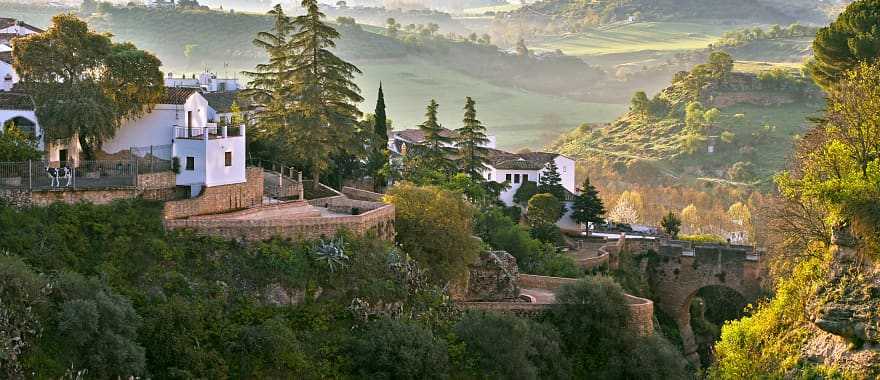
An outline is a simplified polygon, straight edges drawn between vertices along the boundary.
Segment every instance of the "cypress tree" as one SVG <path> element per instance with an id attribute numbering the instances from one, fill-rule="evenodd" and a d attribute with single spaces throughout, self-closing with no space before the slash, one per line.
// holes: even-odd
<path id="1" fill-rule="evenodd" d="M 390 156 L 388 150 L 388 131 L 383 89 L 381 82 L 378 92 L 378 99 L 376 104 L 373 122 L 373 132 L 372 137 L 369 142 L 371 147 L 370 157 L 366 168 L 373 179 L 373 185 L 374 191 L 380 191 L 386 180 L 383 170 L 389 162 Z"/>
<path id="2" fill-rule="evenodd" d="M 455 145 L 459 152 L 460 170 L 474 178 L 482 178 L 482 172 L 487 161 L 488 150 L 482 146 L 490 142 L 486 134 L 486 129 L 476 117 L 475 102 L 469 97 L 467 97 L 464 112 L 463 126 L 456 130 L 457 134 Z"/>
<path id="3" fill-rule="evenodd" d="M 386 105 L 385 105 L 383 89 L 381 82 L 378 92 L 378 97 L 374 113 L 375 118 L 374 121 L 374 132 L 378 138 L 387 141 L 388 138 L 387 133 L 387 126 Z M 387 144 L 382 146 L 387 148 Z"/>
<path id="4" fill-rule="evenodd" d="M 292 52 L 292 75 L 294 79 L 290 87 L 298 120 L 293 126 L 295 132 L 292 136 L 300 159 L 309 163 L 316 189 L 321 175 L 330 168 L 332 156 L 355 154 L 363 144 L 355 142 L 357 122 L 362 114 L 355 104 L 363 101 L 359 88 L 353 81 L 354 75 L 362 73 L 357 67 L 341 59 L 328 49 L 335 48 L 335 40 L 341 37 L 336 30 L 322 21 L 325 16 L 319 9 L 317 0 L 303 0 L 301 4 L 307 13 L 293 19 L 291 24 L 297 30 L 291 37 L 289 45 Z"/>
<path id="5" fill-rule="evenodd" d="M 598 192 L 590 182 L 588 177 L 582 185 L 580 194 L 576 196 L 573 206 L 572 218 L 575 222 L 583 224 L 593 223 L 598 224 L 603 222 L 603 217 L 606 211 L 603 202 L 598 196 Z"/>

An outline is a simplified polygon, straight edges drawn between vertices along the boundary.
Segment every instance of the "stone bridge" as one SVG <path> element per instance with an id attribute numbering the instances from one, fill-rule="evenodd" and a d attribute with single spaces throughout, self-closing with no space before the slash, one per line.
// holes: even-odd
<path id="1" fill-rule="evenodd" d="M 755 254 L 752 247 L 731 245 L 701 245 L 693 246 L 689 243 L 672 241 L 653 243 L 656 255 L 650 256 L 646 270 L 656 307 L 675 319 L 678 325 L 684 344 L 685 355 L 692 363 L 699 364 L 699 357 L 693 331 L 691 327 L 690 304 L 694 296 L 703 288 L 711 286 L 721 286 L 737 292 L 748 302 L 755 302 L 761 294 L 761 285 L 764 269 L 760 254 Z M 626 250 L 630 252 L 638 252 L 632 249 Z M 649 247 L 637 247 L 643 249 Z"/>

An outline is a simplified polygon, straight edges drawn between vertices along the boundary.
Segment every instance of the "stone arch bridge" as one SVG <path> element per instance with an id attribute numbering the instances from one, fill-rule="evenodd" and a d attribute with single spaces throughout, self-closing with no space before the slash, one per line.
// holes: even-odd
<path id="1" fill-rule="evenodd" d="M 648 260 L 646 270 L 656 307 L 676 320 L 682 337 L 686 357 L 694 364 L 700 364 L 696 341 L 691 327 L 690 304 L 693 298 L 701 289 L 711 286 L 721 286 L 737 292 L 748 302 L 755 302 L 762 295 L 761 284 L 765 271 L 761 256 L 754 251 L 753 247 L 732 245 L 700 245 L 694 246 L 686 242 L 655 242 L 652 247 L 639 247 L 644 252 L 646 248 L 650 248 L 657 253 Z M 637 251 L 628 249 L 631 253 Z"/>

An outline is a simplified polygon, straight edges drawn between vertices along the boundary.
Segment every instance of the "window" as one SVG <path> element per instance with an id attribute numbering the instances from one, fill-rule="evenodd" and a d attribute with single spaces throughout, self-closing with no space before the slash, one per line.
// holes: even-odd
<path id="1" fill-rule="evenodd" d="M 186 159 L 185 170 L 189 171 L 193 171 L 194 170 L 195 162 L 195 158 L 190 156 L 189 155 Z"/>
<path id="2" fill-rule="evenodd" d="M 510 174 L 506 174 L 506 182 L 511 182 L 512 180 L 512 175 Z"/>
<path id="3" fill-rule="evenodd" d="M 225 152 L 225 166 L 228 167 L 232 166 L 232 152 Z"/>
<path id="4" fill-rule="evenodd" d="M 522 181 L 524 182 L 528 182 L 529 180 L 529 175 L 527 174 L 523 174 L 522 177 Z"/>
<path id="5" fill-rule="evenodd" d="M 518 184 L 519 182 L 520 184 L 520 174 L 515 174 L 514 177 L 514 183 Z"/>
<path id="6" fill-rule="evenodd" d="M 487 180 L 490 181 L 492 180 L 492 175 L 490 172 L 487 176 Z"/>

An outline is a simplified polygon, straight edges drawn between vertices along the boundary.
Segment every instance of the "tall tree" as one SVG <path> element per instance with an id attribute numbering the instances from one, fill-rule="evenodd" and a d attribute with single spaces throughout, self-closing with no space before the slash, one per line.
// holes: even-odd
<path id="1" fill-rule="evenodd" d="M 459 152 L 459 166 L 460 170 L 474 178 L 482 178 L 482 172 L 487 161 L 488 150 L 484 146 L 490 141 L 486 134 L 486 129 L 476 117 L 475 101 L 471 98 L 467 96 L 464 111 L 463 126 L 456 130 L 457 134 L 455 141 L 455 145 Z"/>
<path id="2" fill-rule="evenodd" d="M 813 48 L 815 59 L 808 65 L 808 69 L 817 83 L 826 90 L 831 89 L 835 83 L 843 79 L 845 72 L 856 67 L 861 62 L 872 62 L 880 57 L 880 0 L 863 0 L 854 2 L 847 7 L 832 24 L 827 27 L 820 29 L 813 43 Z"/>
<path id="3" fill-rule="evenodd" d="M 561 177 L 557 164 L 552 160 L 546 164 L 545 169 L 541 174 L 539 181 L 539 193 L 547 193 L 552 195 L 561 201 L 565 200 L 565 189 L 562 185 Z"/>
<path id="4" fill-rule="evenodd" d="M 296 29 L 290 40 L 290 47 L 294 53 L 292 57 L 294 80 L 291 94 L 296 101 L 294 107 L 299 120 L 294 126 L 294 141 L 301 160 L 308 162 L 316 189 L 321 175 L 329 168 L 332 155 L 350 153 L 352 148 L 364 145 L 355 143 L 357 120 L 362 115 L 355 104 L 363 101 L 359 88 L 353 81 L 354 75 L 362 73 L 357 67 L 341 59 L 328 49 L 335 48 L 335 42 L 340 36 L 336 30 L 322 21 L 325 16 L 319 9 L 317 0 L 303 0 L 301 4 L 307 13 L 293 19 L 292 24 Z"/>
<path id="5" fill-rule="evenodd" d="M 575 222 L 587 225 L 589 223 L 598 224 L 604 222 L 603 218 L 605 211 L 604 205 L 596 189 L 590 182 L 589 178 L 586 178 L 580 189 L 580 194 L 576 196 L 573 206 L 572 218 Z"/>
<path id="6" fill-rule="evenodd" d="M 372 125 L 372 133 L 369 141 L 371 148 L 370 157 L 367 166 L 367 170 L 373 179 L 374 190 L 378 191 L 385 182 L 385 174 L 390 158 L 388 150 L 388 126 L 386 113 L 386 109 L 382 84 L 380 83 L 377 102 L 373 116 Z"/>
<path id="7" fill-rule="evenodd" d="M 96 33 L 90 30 L 85 22 L 70 14 L 53 16 L 51 27 L 44 33 L 34 34 L 16 39 L 13 47 L 14 67 L 21 78 L 21 86 L 34 97 L 37 107 L 37 114 L 49 140 L 78 136 L 85 157 L 91 159 L 104 141 L 112 138 L 124 119 L 141 116 L 160 100 L 164 90 L 163 76 L 159 69 L 161 62 L 152 54 L 137 49 L 130 43 L 116 44 L 111 41 L 109 35 Z"/>
<path id="8" fill-rule="evenodd" d="M 432 99 L 426 109 L 425 116 L 427 120 L 418 126 L 424 135 L 424 141 L 420 153 L 423 164 L 435 170 L 448 171 L 452 166 L 452 162 L 449 157 L 455 150 L 449 146 L 454 143 L 451 137 L 444 135 L 444 129 L 438 121 L 438 103 Z"/>

